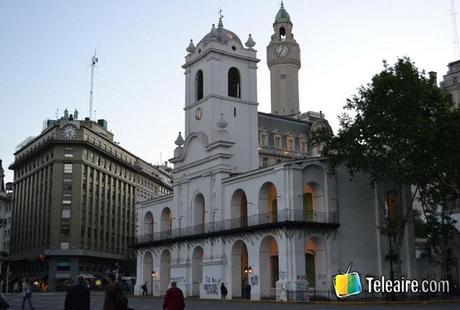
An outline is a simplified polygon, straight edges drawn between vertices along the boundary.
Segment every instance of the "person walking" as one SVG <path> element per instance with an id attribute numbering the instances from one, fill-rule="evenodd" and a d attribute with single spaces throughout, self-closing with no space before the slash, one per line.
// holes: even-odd
<path id="1" fill-rule="evenodd" d="M 141 289 L 142 287 L 142 294 L 143 296 L 148 294 L 147 287 L 148 282 L 147 281 L 142 285 Z"/>
<path id="2" fill-rule="evenodd" d="M 105 289 L 105 295 L 103 307 L 103 310 L 128 310 L 128 300 L 120 284 L 116 279 L 115 274 L 108 274 L 107 279 L 108 283 Z"/>
<path id="3" fill-rule="evenodd" d="M 87 284 L 83 277 L 79 277 L 77 284 L 71 287 L 68 291 L 65 298 L 65 310 L 90 310 L 90 292 L 88 288 Z"/>
<path id="4" fill-rule="evenodd" d="M 221 297 L 224 301 L 225 300 L 228 293 L 228 291 L 223 282 L 222 282 L 220 287 L 221 293 Z"/>
<path id="5" fill-rule="evenodd" d="M 22 310 L 24 310 L 26 302 L 28 303 L 28 308 L 31 310 L 35 309 L 34 308 L 32 304 L 32 285 L 30 279 L 26 279 L 25 283 L 23 285 L 23 293 Z"/>
<path id="6" fill-rule="evenodd" d="M 177 286 L 177 284 L 175 281 L 171 282 L 171 288 L 168 289 L 164 298 L 163 305 L 163 309 L 166 310 L 183 310 L 185 307 L 185 303 L 183 293 Z"/>

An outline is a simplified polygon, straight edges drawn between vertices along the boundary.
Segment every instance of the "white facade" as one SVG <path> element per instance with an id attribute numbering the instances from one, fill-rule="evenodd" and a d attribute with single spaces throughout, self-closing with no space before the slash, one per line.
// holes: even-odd
<path id="1" fill-rule="evenodd" d="M 185 140 L 180 133 L 176 143 L 177 147 L 171 160 L 174 165 L 173 194 L 140 203 L 137 208 L 138 227 L 137 246 L 137 293 L 146 281 L 149 293 L 158 296 L 163 294 L 174 280 L 187 296 L 216 299 L 220 298 L 220 284 L 225 283 L 231 298 L 242 298 L 242 288 L 251 285 L 251 299 L 274 298 L 281 301 L 294 300 L 308 300 L 313 294 L 332 297 L 332 277 L 340 270 L 345 271 L 351 262 L 360 274 L 389 275 L 389 267 L 384 258 L 388 252 L 387 241 L 377 228 L 383 223 L 385 192 L 395 187 L 391 184 L 380 184 L 373 187 L 365 175 L 357 175 L 352 181 L 346 169 L 329 170 L 324 159 L 314 158 L 292 161 L 264 168 L 258 168 L 257 65 L 256 51 L 251 36 L 245 47 L 234 33 L 224 28 L 220 19 L 218 28 L 214 28 L 195 46 L 191 41 L 184 66 L 186 83 L 185 114 Z M 415 268 L 412 227 L 409 222 L 402 246 L 401 265 L 397 266 L 396 274 L 414 278 Z M 399 205 L 403 211 L 409 203 L 406 190 L 398 188 Z M 238 69 L 238 80 L 234 76 L 233 68 Z"/>

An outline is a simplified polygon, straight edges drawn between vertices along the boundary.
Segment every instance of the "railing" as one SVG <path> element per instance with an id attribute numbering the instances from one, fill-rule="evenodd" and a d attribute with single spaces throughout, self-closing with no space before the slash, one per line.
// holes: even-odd
<path id="1" fill-rule="evenodd" d="M 266 226 L 271 224 L 291 222 L 292 223 L 303 223 L 317 226 L 333 224 L 338 224 L 337 212 L 306 212 L 302 210 L 283 209 L 276 212 L 271 212 L 236 218 L 196 225 L 192 226 L 182 227 L 141 235 L 136 237 L 136 243 L 139 244 L 153 241 L 157 241 L 188 236 L 194 236 L 209 233 L 222 233 L 229 231 L 240 229 L 256 228 L 261 225 Z"/>

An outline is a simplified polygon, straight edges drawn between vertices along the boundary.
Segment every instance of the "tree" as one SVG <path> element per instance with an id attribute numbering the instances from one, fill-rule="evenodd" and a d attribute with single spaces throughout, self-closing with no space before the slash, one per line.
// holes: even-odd
<path id="1" fill-rule="evenodd" d="M 359 171 L 369 173 L 372 182 L 390 180 L 401 185 L 413 186 L 412 204 L 417 196 L 422 203 L 424 214 L 428 224 L 428 233 L 431 246 L 436 247 L 443 261 L 447 264 L 447 250 L 439 248 L 439 244 L 448 244 L 445 240 L 439 243 L 442 231 L 448 239 L 454 223 L 450 218 L 453 205 L 459 199 L 460 179 L 460 114 L 458 110 L 454 110 L 451 98 L 438 88 L 435 82 L 425 77 L 425 73 L 419 70 L 409 58 L 400 58 L 392 67 L 384 60 L 383 70 L 372 78 L 372 82 L 359 88 L 356 95 L 349 99 L 344 107 L 345 111 L 339 118 L 341 126 L 336 137 L 321 129 L 312 134 L 312 142 L 323 144 L 323 156 L 327 158 L 332 168 L 344 164 L 352 175 Z M 399 262 L 399 252 L 406 222 L 411 219 L 412 208 L 408 208 L 405 214 L 399 214 L 397 218 L 386 217 L 382 230 L 395 244 L 395 251 L 390 252 L 386 257 L 392 262 Z"/>

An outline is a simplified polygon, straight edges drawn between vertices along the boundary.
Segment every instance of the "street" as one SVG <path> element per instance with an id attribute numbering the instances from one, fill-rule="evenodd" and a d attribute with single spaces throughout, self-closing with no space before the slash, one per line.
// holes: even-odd
<path id="1" fill-rule="evenodd" d="M 224 301 L 197 300 L 194 299 L 190 300 L 186 300 L 186 309 L 211 309 L 228 310 L 237 308 L 244 309 L 262 309 L 266 310 L 279 309 L 287 310 L 308 309 L 326 309 L 330 310 L 335 309 L 370 309 L 374 310 L 383 309 L 389 309 L 393 310 L 404 309 L 458 309 L 460 303 L 439 303 L 425 304 L 421 303 L 407 304 L 339 304 L 333 303 L 329 304 L 287 303 L 265 302 Z M 55 293 L 35 293 L 33 296 L 33 305 L 36 310 L 60 310 L 64 309 L 64 299 L 65 295 L 62 291 Z M 129 307 L 136 310 L 149 309 L 162 309 L 162 302 L 160 298 L 142 297 L 137 296 L 129 298 Z M 91 310 L 101 310 L 103 301 L 103 292 L 91 292 Z M 15 294 L 6 296 L 7 301 L 9 302 L 12 310 L 16 310 L 21 309 L 22 295 Z"/>

